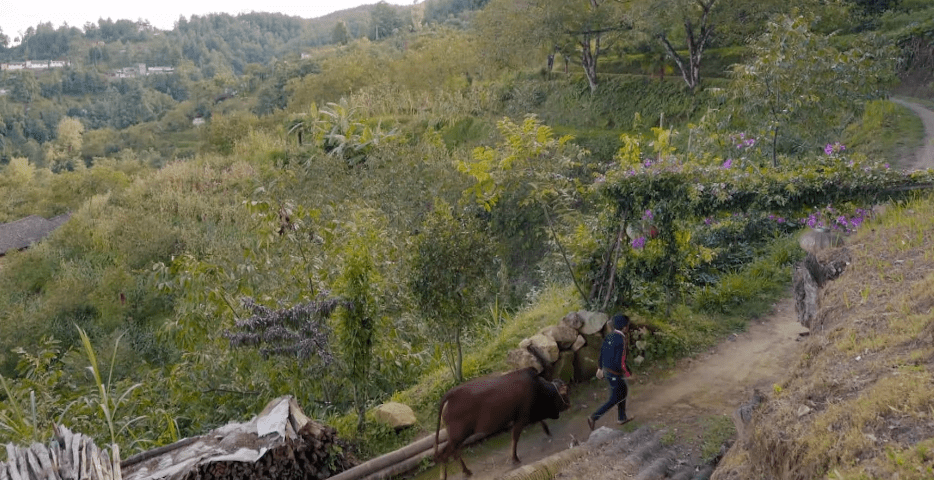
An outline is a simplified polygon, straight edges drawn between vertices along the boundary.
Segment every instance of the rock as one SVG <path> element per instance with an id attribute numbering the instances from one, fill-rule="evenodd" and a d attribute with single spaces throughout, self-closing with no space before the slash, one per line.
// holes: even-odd
<path id="1" fill-rule="evenodd" d="M 806 405 L 801 405 L 797 410 L 797 417 L 802 417 L 806 415 L 811 412 L 811 408 Z"/>
<path id="2" fill-rule="evenodd" d="M 574 352 L 574 378 L 579 382 L 587 381 L 594 377 L 598 368 L 599 350 L 591 348 L 589 345 L 586 347 Z"/>
<path id="3" fill-rule="evenodd" d="M 838 247 L 844 245 L 844 237 L 840 232 L 816 230 L 810 230 L 802 234 L 798 241 L 801 248 L 810 253 L 815 254 L 825 249 Z"/>
<path id="4" fill-rule="evenodd" d="M 601 346 L 604 338 L 602 334 L 595 334 L 591 335 L 581 335 L 585 340 L 585 346 L 596 349 L 598 353 Z"/>
<path id="5" fill-rule="evenodd" d="M 847 248 L 827 250 L 817 255 L 809 252 L 804 260 L 796 263 L 793 268 L 793 290 L 795 301 L 795 309 L 799 323 L 812 330 L 822 323 L 818 317 L 818 313 L 820 309 L 819 296 L 819 290 L 830 281 L 834 280 L 844 273 L 851 260 L 850 254 Z"/>
<path id="6" fill-rule="evenodd" d="M 511 369 L 520 369 L 528 367 L 534 367 L 538 372 L 542 372 L 544 368 L 535 356 L 526 349 L 524 348 L 510 350 L 507 354 L 506 361 Z"/>
<path id="7" fill-rule="evenodd" d="M 609 319 L 607 314 L 600 312 L 591 312 L 581 311 L 583 312 L 578 312 L 584 321 L 583 325 L 578 329 L 581 334 L 589 335 L 601 332 Z"/>
<path id="8" fill-rule="evenodd" d="M 410 427 L 416 424 L 417 420 L 413 411 L 409 406 L 398 402 L 388 402 L 378 406 L 374 410 L 374 416 L 378 422 L 391 426 L 397 431 L 406 428 Z"/>
<path id="9" fill-rule="evenodd" d="M 553 339 L 557 344 L 560 350 L 570 350 L 577 339 L 578 335 L 577 331 L 564 325 L 546 327 L 539 331 L 539 333 Z"/>
<path id="10" fill-rule="evenodd" d="M 754 389 L 753 395 L 749 401 L 741 405 L 738 409 L 733 412 L 732 418 L 737 431 L 738 438 L 742 441 L 747 441 L 750 429 L 750 425 L 752 421 L 754 412 L 757 407 L 767 399 L 758 389 Z"/>
<path id="11" fill-rule="evenodd" d="M 559 355 L 558 359 L 554 364 L 554 377 L 560 379 L 567 383 L 578 380 L 575 376 L 574 360 L 575 352 L 567 351 L 562 351 Z"/>
<path id="12" fill-rule="evenodd" d="M 578 334 L 576 339 L 571 348 L 571 351 L 576 352 L 586 345 L 586 341 L 584 337 Z M 931 342 L 934 343 L 934 341 Z"/>
<path id="13" fill-rule="evenodd" d="M 584 324 L 584 320 L 579 313 L 575 311 L 569 313 L 562 319 L 560 324 L 568 327 L 578 332 Z"/>
<path id="14" fill-rule="evenodd" d="M 558 359 L 559 349 L 558 344 L 550 337 L 540 334 L 536 334 L 528 339 L 531 343 L 531 346 L 536 347 L 540 353 L 544 355 L 547 361 L 553 363 Z"/>
<path id="15" fill-rule="evenodd" d="M 521 349 L 527 349 L 532 343 L 530 339 L 529 338 L 525 338 L 519 342 L 518 347 Z"/>

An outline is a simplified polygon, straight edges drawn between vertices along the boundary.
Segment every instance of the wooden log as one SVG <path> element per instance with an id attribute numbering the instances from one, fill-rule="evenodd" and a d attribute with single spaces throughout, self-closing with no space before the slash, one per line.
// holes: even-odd
<path id="1" fill-rule="evenodd" d="M 19 454 L 18 456 L 15 446 L 11 443 L 7 443 L 6 447 L 8 462 L 10 476 L 12 480 L 28 480 L 28 472 L 26 472 L 24 478 L 24 473 L 21 467 Z"/>
<path id="2" fill-rule="evenodd" d="M 61 471 L 60 463 L 62 458 L 61 451 L 61 446 L 57 440 L 53 439 L 53 441 L 51 441 L 49 446 L 50 458 L 55 471 L 56 476 L 57 480 L 62 478 L 60 473 Z"/>
<path id="3" fill-rule="evenodd" d="M 79 458 L 78 466 L 79 464 L 78 474 L 80 479 L 91 478 L 91 468 L 89 464 L 89 460 L 85 446 L 80 440 L 76 434 L 74 440 Z"/>
<path id="4" fill-rule="evenodd" d="M 55 475 L 55 467 L 51 457 L 51 453 L 49 448 L 42 444 L 35 443 L 29 447 L 31 455 L 35 455 L 40 470 L 37 474 L 37 478 L 44 478 L 47 480 L 57 480 L 57 475 Z"/>
<path id="5" fill-rule="evenodd" d="M 168 445 L 166 445 L 131 456 L 121 462 L 121 467 L 125 469 L 137 464 L 164 454 L 171 451 L 183 448 L 199 440 L 199 437 L 189 437 Z"/>
<path id="6" fill-rule="evenodd" d="M 114 480 L 122 480 L 122 475 L 121 458 L 120 449 L 118 444 L 114 443 L 112 446 L 112 470 L 114 474 L 113 476 Z"/>
<path id="7" fill-rule="evenodd" d="M 79 436 L 77 435 L 71 435 L 70 440 L 69 447 L 72 453 L 72 465 L 74 478 L 78 479 L 87 478 L 87 475 L 81 476 L 84 472 L 85 467 L 82 463 L 83 456 Z"/>
<path id="8" fill-rule="evenodd" d="M 433 447 L 423 452 L 405 460 L 376 472 L 365 477 L 361 480 L 384 480 L 411 471 L 418 467 L 424 459 L 434 455 Z"/>
<path id="9" fill-rule="evenodd" d="M 435 435 L 429 435 L 395 451 L 391 452 L 370 460 L 334 476 L 329 478 L 329 480 L 355 480 L 367 476 L 392 465 L 406 460 L 416 455 L 419 455 L 429 449 L 433 451 L 434 447 Z M 439 442 L 442 443 L 447 440 L 447 431 L 444 429 L 439 432 Z"/>

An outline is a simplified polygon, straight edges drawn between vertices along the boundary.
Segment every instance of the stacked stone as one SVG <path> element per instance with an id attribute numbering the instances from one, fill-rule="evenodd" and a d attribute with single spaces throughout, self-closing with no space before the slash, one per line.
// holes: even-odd
<path id="1" fill-rule="evenodd" d="M 600 349 L 604 336 L 612 331 L 607 314 L 599 312 L 577 311 L 569 313 L 556 324 L 544 328 L 534 335 L 521 341 L 516 349 L 511 350 L 507 355 L 507 362 L 512 370 L 531 366 L 542 372 L 545 367 L 528 349 L 534 346 L 553 367 L 554 377 L 569 383 L 587 381 L 595 375 L 598 365 Z"/>

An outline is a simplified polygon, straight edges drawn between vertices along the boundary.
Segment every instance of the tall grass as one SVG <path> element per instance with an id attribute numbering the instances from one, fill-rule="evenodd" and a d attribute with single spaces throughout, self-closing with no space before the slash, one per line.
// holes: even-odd
<path id="1" fill-rule="evenodd" d="M 103 380 L 95 351 L 87 334 L 81 328 L 77 327 L 86 355 L 90 364 L 89 368 L 92 373 L 98 392 L 98 398 L 94 399 L 89 397 L 85 399 L 89 406 L 96 405 L 103 415 L 107 425 L 110 436 L 111 444 L 115 449 L 118 444 L 117 439 L 119 434 L 123 434 L 132 424 L 145 418 L 144 416 L 121 420 L 118 427 L 117 422 L 117 413 L 120 408 L 127 403 L 130 394 L 143 384 L 137 383 L 125 389 L 122 393 L 114 391 L 113 371 L 116 360 L 117 347 L 122 334 L 115 341 L 114 352 L 109 367 L 106 384 Z"/>

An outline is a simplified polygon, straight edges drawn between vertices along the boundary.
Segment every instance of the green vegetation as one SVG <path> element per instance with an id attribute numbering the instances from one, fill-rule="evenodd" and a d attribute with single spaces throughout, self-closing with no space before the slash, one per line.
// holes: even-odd
<path id="1" fill-rule="evenodd" d="M 0 441 L 26 442 L 47 437 L 52 422 L 72 417 L 74 428 L 130 454 L 252 415 L 272 397 L 292 393 L 310 415 L 335 425 L 369 457 L 411 439 L 374 423 L 368 409 L 392 397 L 413 406 L 423 426 L 432 425 L 438 396 L 458 381 L 505 368 L 503 359 L 519 340 L 575 310 L 628 311 L 635 321 L 637 368 L 651 368 L 706 347 L 760 313 L 787 289 L 789 266 L 801 256 L 795 240 L 809 215 L 834 209 L 848 221 L 877 202 L 909 198 L 908 189 L 931 184 L 932 172 L 905 174 L 890 168 L 908 147 L 891 134 L 910 118 L 883 98 L 892 77 L 912 73 L 870 54 L 871 37 L 862 26 L 806 20 L 829 6 L 805 0 L 799 17 L 777 2 L 749 2 L 749 17 L 718 2 L 701 2 L 708 11 L 677 10 L 676 20 L 652 14 L 662 2 L 539 2 L 523 16 L 500 14 L 511 2 L 432 0 L 408 7 L 376 6 L 312 21 L 265 14 L 183 18 L 176 29 L 161 35 L 126 21 L 102 21 L 86 30 L 41 26 L 14 49 L 0 44 L 0 60 L 13 61 L 45 52 L 75 59 L 65 70 L 0 73 L 0 145 L 0 221 L 70 212 L 71 220 L 39 244 L 0 259 Z M 701 58 L 716 65 L 740 60 L 733 80 L 688 69 L 686 79 L 627 73 L 629 58 L 646 58 L 648 72 L 672 67 L 666 55 Z M 709 49 L 662 49 L 691 39 L 683 20 L 710 13 Z M 172 66 L 174 73 L 116 79 L 106 74 L 135 62 Z M 925 228 L 913 228 L 889 247 L 908 251 L 925 243 Z M 849 354 L 889 344 L 856 336 L 841 345 Z M 731 434 L 718 419 L 709 427 L 711 448 Z M 549 26 L 533 43 L 520 28 L 541 23 Z M 905 12 L 905 3 L 879 17 L 879 28 Z M 907 337 L 925 328 L 919 319 L 897 328 Z M 829 95 L 824 85 L 831 74 L 847 95 Z M 847 293 L 853 303 L 876 295 L 868 290 Z M 749 37 L 717 36 L 734 24 Z M 111 359 L 105 376 L 95 357 Z M 786 51 L 774 48 L 778 37 L 789 39 Z M 800 62 L 820 53 L 826 62 Z M 917 453 L 892 449 L 893 458 Z"/>

